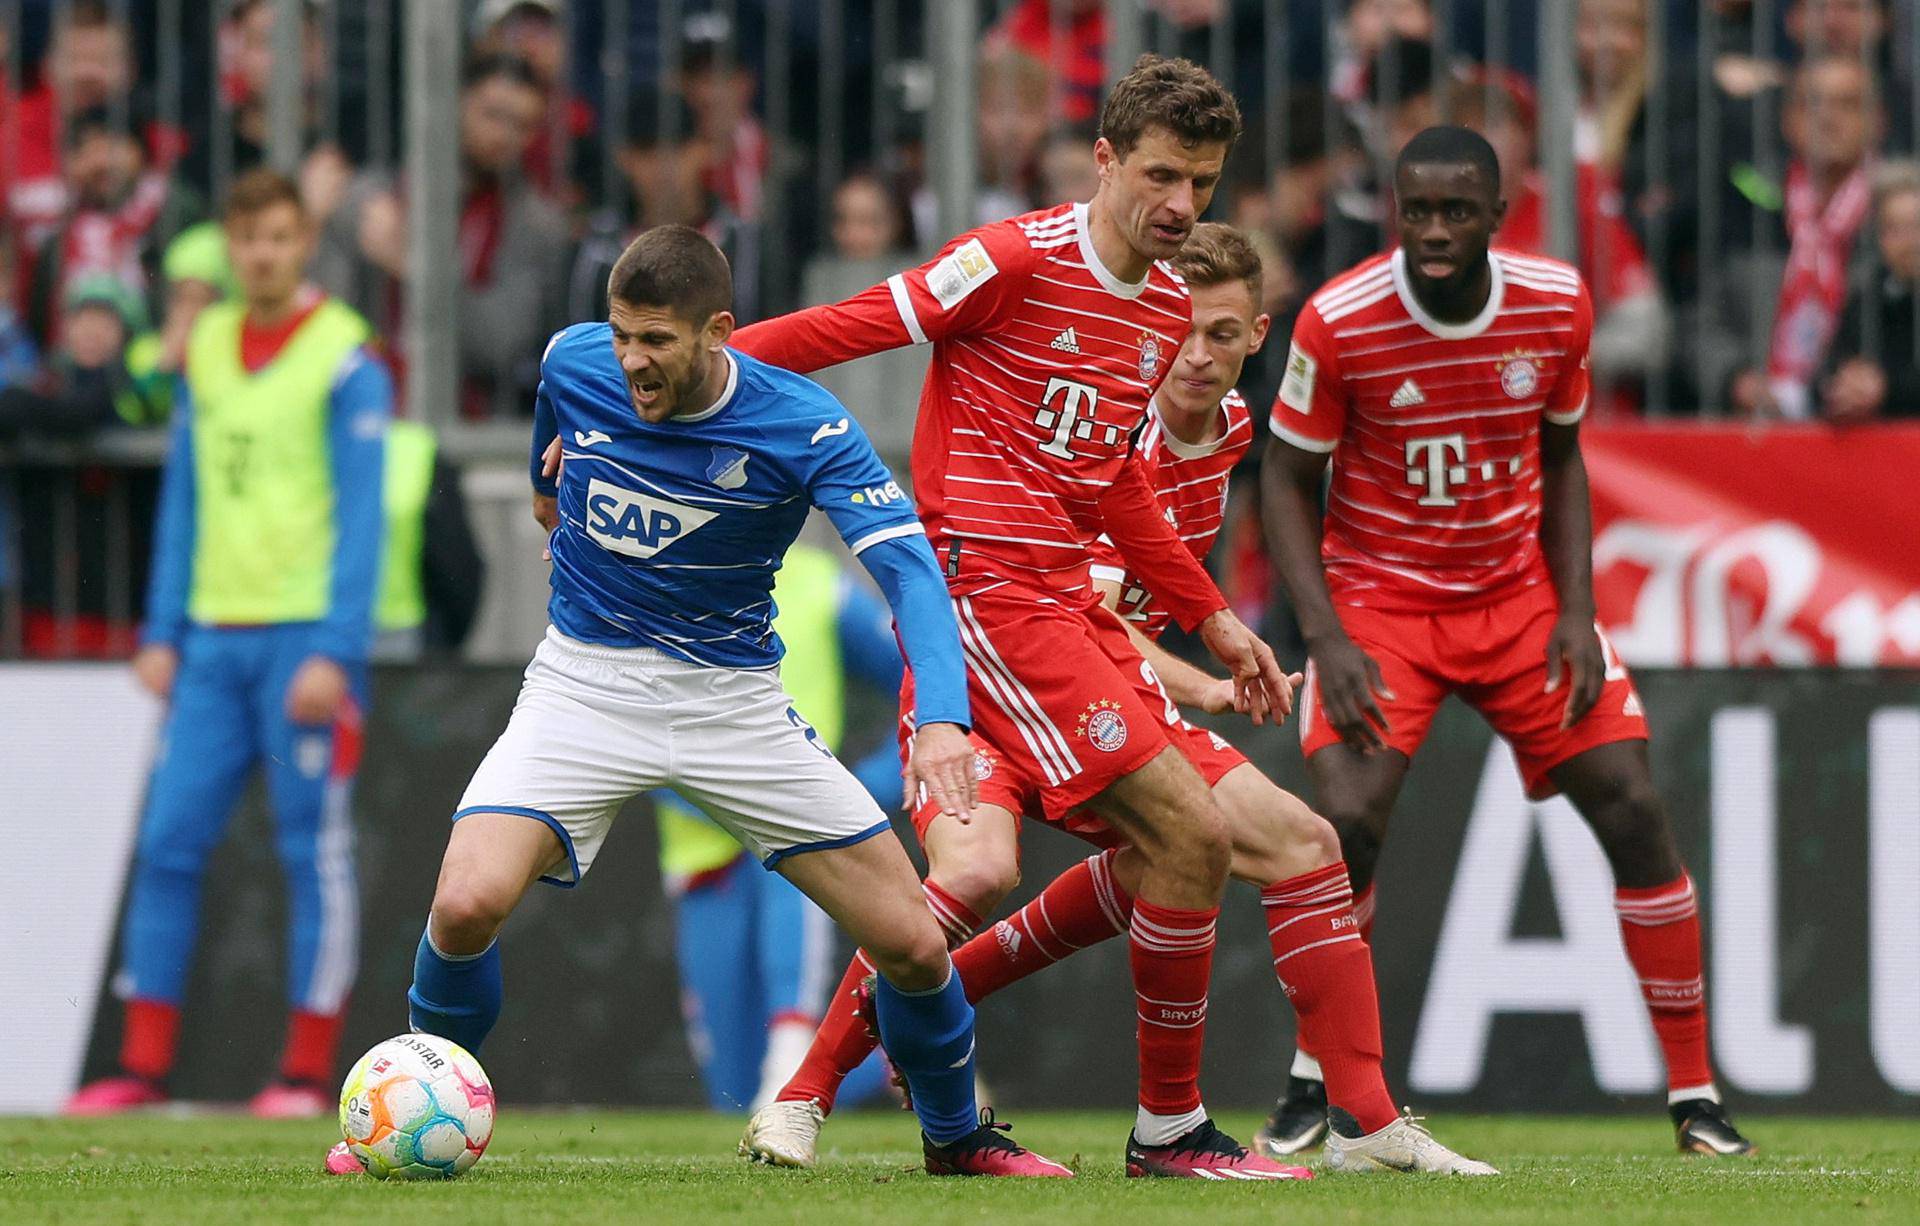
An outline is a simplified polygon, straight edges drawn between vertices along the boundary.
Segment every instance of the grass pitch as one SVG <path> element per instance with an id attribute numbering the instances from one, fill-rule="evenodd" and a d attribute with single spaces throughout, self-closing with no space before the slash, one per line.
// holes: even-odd
<path id="1" fill-rule="evenodd" d="M 1451 1117 L 1437 1122 L 1443 1139 L 1506 1170 L 1498 1181 L 1396 1176 L 1324 1176 L 1310 1184 L 1258 1185 L 1126 1180 L 1119 1159 L 1130 1119 L 1118 1114 L 1022 1112 L 1016 1136 L 1082 1172 L 1076 1181 L 935 1180 L 920 1172 L 911 1118 L 886 1111 L 855 1112 L 829 1120 L 820 1168 L 804 1173 L 750 1167 L 733 1155 L 740 1120 L 692 1113 L 540 1112 L 507 1110 L 487 1156 L 467 1177 L 446 1184 L 403 1184 L 321 1176 L 319 1157 L 336 1136 L 328 1122 L 263 1124 L 227 1114 L 156 1115 L 100 1121 L 0 1119 L 0 1221 L 8 1224 L 345 1222 L 426 1221 L 465 1226 L 496 1222 L 841 1221 L 1120 1223 L 1149 1220 L 1352 1223 L 1602 1223 L 1713 1224 L 1912 1223 L 1920 1220 L 1920 1120 L 1743 1119 L 1765 1155 L 1745 1162 L 1692 1159 L 1674 1153 L 1660 1115 L 1620 1119 Z M 1226 1112 L 1221 1124 L 1245 1140 L 1258 1121 Z"/>

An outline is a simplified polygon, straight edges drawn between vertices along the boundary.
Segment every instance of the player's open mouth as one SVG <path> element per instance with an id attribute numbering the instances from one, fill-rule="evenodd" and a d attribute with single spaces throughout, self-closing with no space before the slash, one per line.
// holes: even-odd
<path id="1" fill-rule="evenodd" d="M 1154 224 L 1152 228 L 1157 237 L 1169 243 L 1184 243 L 1189 233 L 1188 229 L 1184 227 L 1160 224 Z"/>
<path id="2" fill-rule="evenodd" d="M 1425 255 L 1419 259 L 1419 268 L 1423 274 L 1431 278 L 1439 278 L 1449 276 L 1456 270 L 1456 264 L 1451 257 L 1439 255 Z"/>
<path id="3" fill-rule="evenodd" d="M 659 381 L 630 382 L 630 393 L 635 403 L 641 406 L 649 406 L 658 398 L 658 394 L 663 387 L 663 383 Z"/>

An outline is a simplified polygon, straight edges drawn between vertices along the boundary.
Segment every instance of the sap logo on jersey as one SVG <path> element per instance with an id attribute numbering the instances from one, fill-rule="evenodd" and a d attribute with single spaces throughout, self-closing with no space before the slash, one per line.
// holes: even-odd
<path id="1" fill-rule="evenodd" d="M 889 481 L 883 486 L 870 486 L 853 494 L 850 499 L 854 504 L 885 506 L 905 498 L 904 492 L 895 481 Z"/>
<path id="2" fill-rule="evenodd" d="M 691 507 L 631 491 L 595 478 L 589 482 L 587 533 L 604 548 L 645 560 L 714 519 L 716 512 Z"/>

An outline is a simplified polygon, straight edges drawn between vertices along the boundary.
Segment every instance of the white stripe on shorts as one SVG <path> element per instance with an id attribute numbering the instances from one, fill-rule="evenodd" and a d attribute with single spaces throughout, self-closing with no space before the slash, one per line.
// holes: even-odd
<path id="1" fill-rule="evenodd" d="M 966 597 L 960 597 L 955 603 L 960 615 L 962 641 L 986 685 L 1019 728 L 1029 748 L 1047 772 L 1049 785 L 1058 787 L 1082 770 L 1069 745 L 1027 687 L 1019 681 L 992 645 Z"/>

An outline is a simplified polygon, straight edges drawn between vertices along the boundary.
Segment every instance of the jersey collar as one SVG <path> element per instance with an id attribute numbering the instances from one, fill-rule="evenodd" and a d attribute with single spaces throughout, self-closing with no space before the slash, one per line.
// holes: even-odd
<path id="1" fill-rule="evenodd" d="M 1093 244 L 1089 221 L 1089 204 L 1082 202 L 1073 206 L 1078 247 L 1087 266 L 1101 286 L 1114 296 L 1129 300 L 1137 299 L 1144 291 L 1152 274 L 1152 265 L 1138 282 L 1126 282 L 1114 275 L 1100 259 Z"/>
<path id="2" fill-rule="evenodd" d="M 1486 304 L 1474 319 L 1460 324 L 1450 324 L 1435 318 L 1417 300 L 1406 272 L 1406 258 L 1404 248 L 1396 247 L 1390 259 L 1393 286 L 1404 308 L 1426 331 L 1439 338 L 1452 340 L 1472 338 L 1486 331 L 1497 316 L 1503 303 L 1504 291 L 1503 263 L 1497 254 L 1491 251 L 1487 254 L 1490 265 L 1490 290 Z"/>
<path id="3" fill-rule="evenodd" d="M 696 423 L 712 418 L 726 408 L 737 390 L 739 367 L 731 351 L 724 354 L 728 363 L 728 375 L 726 384 L 720 396 L 713 405 L 697 414 L 688 416 L 677 416 L 674 420 L 680 423 Z"/>
<path id="4" fill-rule="evenodd" d="M 1228 425 L 1225 414 L 1216 406 L 1214 421 L 1218 433 L 1208 440 L 1198 444 L 1188 443 L 1181 439 L 1169 427 L 1161 407 L 1160 399 L 1157 395 L 1152 402 L 1154 419 L 1152 425 L 1159 445 L 1163 446 L 1172 454 L 1182 459 L 1197 459 L 1209 456 L 1218 451 L 1226 439 Z"/>

